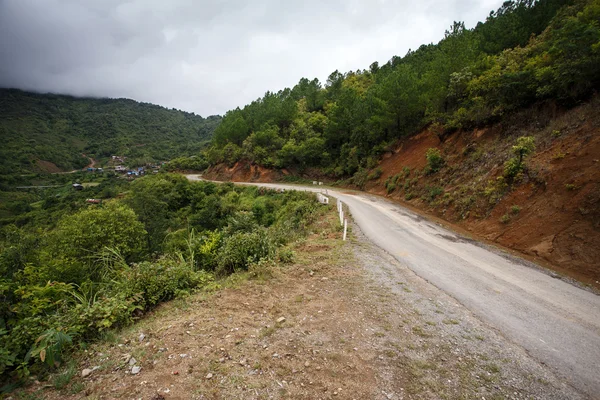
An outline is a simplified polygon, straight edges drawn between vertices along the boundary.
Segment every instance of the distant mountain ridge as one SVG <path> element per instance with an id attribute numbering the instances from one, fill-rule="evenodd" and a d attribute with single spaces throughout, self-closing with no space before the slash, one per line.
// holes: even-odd
<path id="1" fill-rule="evenodd" d="M 89 161 L 83 154 L 89 157 L 101 159 L 117 154 L 139 161 L 162 160 L 178 156 L 195 154 L 211 139 L 214 130 L 221 120 L 221 116 L 211 116 L 204 118 L 196 114 L 127 99 L 83 98 L 57 94 L 42 94 L 13 89 L 0 89 L 0 136 L 4 145 L 0 148 L 0 175 L 7 175 L 19 173 L 42 172 L 51 169 L 69 170 L 84 167 Z"/>

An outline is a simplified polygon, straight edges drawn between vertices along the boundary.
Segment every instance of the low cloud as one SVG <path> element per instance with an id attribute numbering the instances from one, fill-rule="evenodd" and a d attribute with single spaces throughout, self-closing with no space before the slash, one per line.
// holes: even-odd
<path id="1" fill-rule="evenodd" d="M 417 49 L 420 45 L 439 41 L 454 20 L 465 21 L 469 28 L 501 5 L 502 1 L 452 0 L 448 1 L 364 0 L 349 0 L 289 2 L 268 0 L 250 2 L 238 0 L 132 0 L 128 1 L 106 0 L 0 0 L 0 86 L 45 92 L 104 97 L 126 97 L 208 115 L 220 113 L 252 101 L 268 90 L 274 91 L 294 85 L 302 77 L 319 78 L 323 83 L 331 72 L 337 69 L 343 72 L 366 68 L 374 61 L 385 63 L 394 55 L 404 55 L 409 48 Z"/>

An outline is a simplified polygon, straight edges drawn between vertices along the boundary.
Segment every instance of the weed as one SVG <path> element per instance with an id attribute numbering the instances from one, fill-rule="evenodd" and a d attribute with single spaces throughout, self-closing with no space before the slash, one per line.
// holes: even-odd
<path id="1" fill-rule="evenodd" d="M 495 364 L 489 364 L 485 366 L 485 368 L 488 372 L 493 373 L 500 373 L 500 368 Z"/>
<path id="2" fill-rule="evenodd" d="M 561 131 L 559 130 L 553 130 L 551 133 L 551 134 L 554 138 L 558 138 L 557 137 L 561 136 Z"/>
<path id="3" fill-rule="evenodd" d="M 578 187 L 580 186 L 578 186 L 574 184 L 565 184 L 565 188 L 569 191 L 574 191 L 580 188 Z"/>
<path id="4" fill-rule="evenodd" d="M 454 319 L 445 319 L 442 321 L 444 324 L 453 325 L 458 325 L 459 323 L 459 321 Z"/>
<path id="5" fill-rule="evenodd" d="M 499 222 L 504 223 L 502 224 L 507 224 L 509 223 L 511 218 L 510 215 L 506 214 L 504 214 L 501 218 L 500 216 Z"/>
<path id="6" fill-rule="evenodd" d="M 440 150 L 436 148 L 429 148 L 426 153 L 427 166 L 426 167 L 426 174 L 431 174 L 439 171 L 444 165 L 445 161 L 441 154 Z"/>
<path id="7" fill-rule="evenodd" d="M 412 328 L 413 333 L 421 337 L 426 337 L 424 338 L 431 337 L 431 334 L 427 333 L 423 328 L 419 326 L 416 326 Z"/>
<path id="8" fill-rule="evenodd" d="M 77 394 L 81 392 L 85 389 L 85 385 L 84 384 L 80 382 L 75 382 L 77 383 L 73 383 L 70 388 L 69 391 L 70 394 Z"/>
<path id="9" fill-rule="evenodd" d="M 558 152 L 554 154 L 552 158 L 555 160 L 564 159 L 566 155 L 564 154 L 566 153 Z"/>
<path id="10" fill-rule="evenodd" d="M 427 186 L 426 189 L 427 193 L 426 198 L 429 202 L 434 202 L 435 198 L 444 193 L 444 191 L 441 187 L 437 186 Z"/>
<path id="11" fill-rule="evenodd" d="M 68 385 L 73 377 L 76 373 L 75 365 L 70 364 L 62 373 L 58 374 L 53 377 L 53 386 L 57 389 L 62 389 Z"/>
<path id="12" fill-rule="evenodd" d="M 367 176 L 367 180 L 374 180 L 380 178 L 383 173 L 383 172 L 382 168 L 379 167 L 374 170 Z"/>
<path id="13" fill-rule="evenodd" d="M 516 215 L 518 215 L 520 213 L 521 209 L 521 207 L 517 205 L 513 205 L 510 210 L 511 214 Z"/>

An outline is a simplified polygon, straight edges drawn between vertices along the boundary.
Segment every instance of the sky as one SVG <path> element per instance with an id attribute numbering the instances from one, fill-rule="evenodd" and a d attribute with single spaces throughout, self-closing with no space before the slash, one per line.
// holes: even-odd
<path id="1" fill-rule="evenodd" d="M 223 114 L 230 109 L 241 107 L 268 92 L 294 86 L 302 77 L 317 78 L 324 83 L 331 72 L 367 69 L 375 60 L 382 64 L 395 55 L 401 56 L 423 44 L 437 43 L 454 21 L 464 21 L 469 29 L 502 4 L 503 0 L 259 0 L 252 1 L 232 0 L 0 0 L 0 87 L 85 96 L 118 98 L 124 97 L 205 115 Z"/>

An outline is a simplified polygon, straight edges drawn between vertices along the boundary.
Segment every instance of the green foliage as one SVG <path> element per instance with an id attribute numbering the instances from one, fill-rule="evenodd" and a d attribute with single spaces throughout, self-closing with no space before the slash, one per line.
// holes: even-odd
<path id="1" fill-rule="evenodd" d="M 510 215 L 506 214 L 504 214 L 499 220 L 500 222 L 504 224 L 508 224 L 509 223 L 511 219 Z"/>
<path id="2" fill-rule="evenodd" d="M 132 160 L 158 161 L 184 155 L 193 155 L 199 152 L 210 139 L 221 118 L 217 116 L 203 118 L 194 114 L 125 99 L 104 99 L 82 98 L 50 94 L 37 94 L 11 89 L 0 89 L 0 135 L 5 140 L 0 151 L 0 175 L 16 174 L 46 170 L 37 160 L 49 161 L 64 170 L 79 169 L 89 164 L 89 160 L 81 154 L 98 159 L 105 159 L 113 155 L 123 155 Z"/>
<path id="3" fill-rule="evenodd" d="M 364 187 L 364 171 L 373 169 L 386 148 L 399 138 L 417 132 L 426 126 L 439 127 L 440 138 L 455 129 L 464 129 L 493 122 L 503 115 L 536 102 L 551 100 L 570 107 L 598 90 L 600 83 L 600 33 L 598 0 L 549 0 L 541 1 L 519 0 L 506 2 L 473 29 L 467 29 L 462 21 L 453 23 L 438 44 L 424 45 L 402 57 L 394 56 L 385 64 L 374 63 L 367 69 L 342 73 L 337 70 L 330 74 L 324 87 L 316 80 L 301 79 L 295 87 L 274 93 L 268 92 L 262 97 L 242 108 L 227 113 L 206 155 L 209 163 L 226 162 L 230 165 L 242 159 L 269 167 L 286 168 L 302 172 L 309 168 L 318 168 L 329 175 L 341 178 L 353 177 L 351 182 L 359 187 Z"/>
<path id="4" fill-rule="evenodd" d="M 266 277 L 276 259 L 282 262 L 291 262 L 294 252 L 279 247 L 304 234 L 321 209 L 313 195 L 299 192 L 278 193 L 264 188 L 243 188 L 228 184 L 217 185 L 209 182 L 190 182 L 182 176 L 161 173 L 126 183 L 114 182 L 103 187 L 97 186 L 82 194 L 74 192 L 70 187 L 52 189 L 46 194 L 28 199 L 41 204 L 32 211 L 24 209 L 6 221 L 13 222 L 28 217 L 20 226 L 9 224 L 0 229 L 0 267 L 3 273 L 0 284 L 0 376 L 7 377 L 9 372 L 25 378 L 32 363 L 36 364 L 32 371 L 43 371 L 43 365 L 53 368 L 70 346 L 66 334 L 75 345 L 93 340 L 109 331 L 129 324 L 142 312 L 162 302 L 214 284 L 214 272 L 223 275 L 252 267 L 254 273 Z M 86 194 L 107 189 L 124 193 L 99 205 L 85 203 Z M 48 207 L 40 206 L 49 198 Z"/>
<path id="5" fill-rule="evenodd" d="M 444 189 L 438 186 L 430 186 L 426 187 L 426 199 L 428 202 L 432 202 L 439 196 L 443 194 L 444 194 Z"/>
<path id="6" fill-rule="evenodd" d="M 217 258 L 217 273 L 221 275 L 228 274 L 242 270 L 247 270 L 250 263 L 255 263 L 263 259 L 272 259 L 275 254 L 276 245 L 265 229 L 261 229 L 249 232 L 237 232 L 225 239 Z"/>
<path id="7" fill-rule="evenodd" d="M 146 308 L 152 307 L 159 303 L 176 297 L 181 291 L 193 289 L 205 286 L 214 280 L 210 273 L 203 271 L 194 271 L 193 266 L 188 263 L 182 261 L 171 257 L 164 257 L 154 262 L 146 261 L 132 266 L 132 267 L 122 272 L 122 278 L 119 280 L 123 283 L 120 291 L 126 296 L 135 300 L 136 305 Z"/>
<path id="8" fill-rule="evenodd" d="M 26 359 L 38 357 L 40 361 L 52 367 L 53 367 L 61 363 L 61 354 L 65 347 L 72 343 L 72 338 L 67 333 L 53 329 L 49 329 L 36 339 L 34 345 L 28 353 Z"/>
<path id="9" fill-rule="evenodd" d="M 178 157 L 170 160 L 163 168 L 169 171 L 202 171 L 206 169 L 209 165 L 207 161 L 201 156 L 192 156 L 188 157 Z"/>
<path id="10" fill-rule="evenodd" d="M 514 179 L 523 169 L 523 160 L 529 155 L 534 152 L 535 148 L 535 143 L 533 137 L 518 137 L 516 145 L 512 146 L 512 153 L 516 156 L 508 160 L 504 165 L 504 177 L 508 179 Z"/>
<path id="11" fill-rule="evenodd" d="M 426 173 L 431 174 L 437 172 L 444 166 L 445 162 L 443 158 L 439 149 L 435 148 L 429 148 L 426 153 L 427 166 L 426 167 Z"/>
<path id="12" fill-rule="evenodd" d="M 380 178 L 383 173 L 383 172 L 382 168 L 379 167 L 375 169 L 367 176 L 367 180 L 374 180 Z"/>

